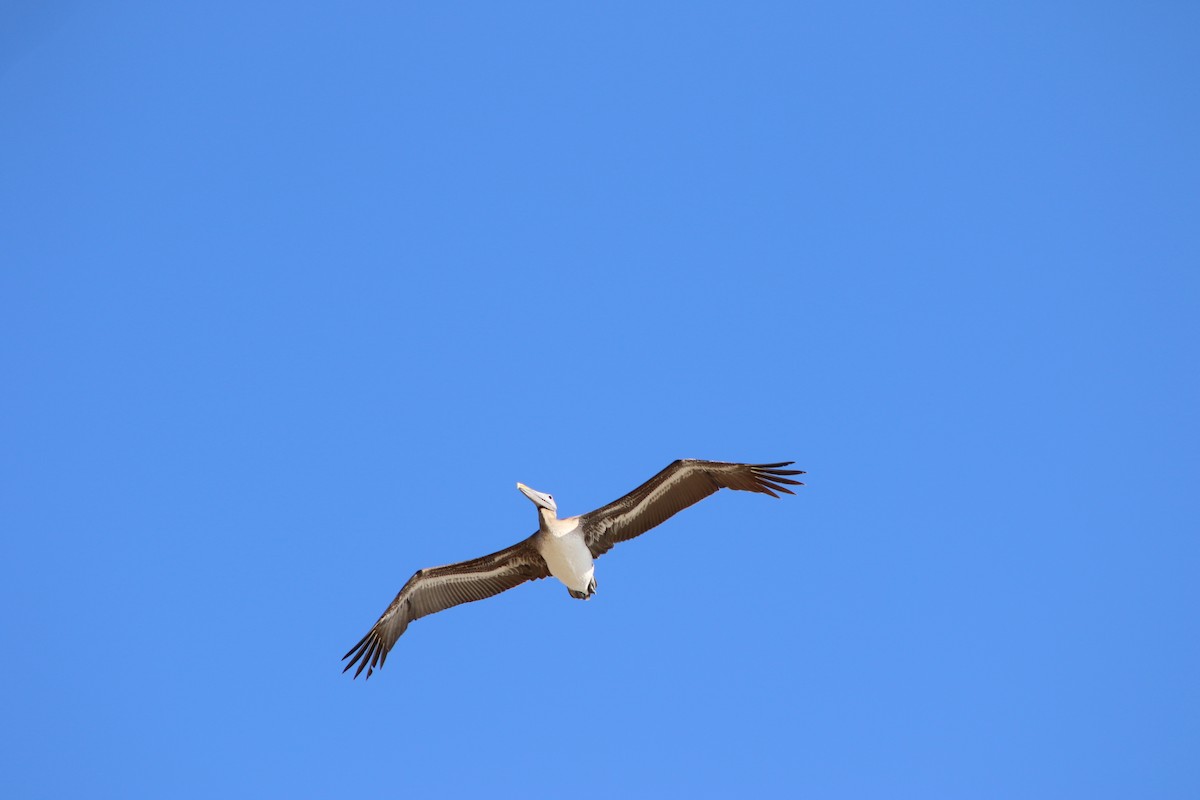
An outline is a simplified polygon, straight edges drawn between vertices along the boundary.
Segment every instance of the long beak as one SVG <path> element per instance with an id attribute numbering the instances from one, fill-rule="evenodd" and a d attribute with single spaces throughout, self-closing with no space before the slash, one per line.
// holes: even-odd
<path id="1" fill-rule="evenodd" d="M 540 508 L 551 508 L 551 507 L 544 494 L 536 491 L 522 483 L 518 482 L 516 485 L 519 490 L 537 506 Z"/>

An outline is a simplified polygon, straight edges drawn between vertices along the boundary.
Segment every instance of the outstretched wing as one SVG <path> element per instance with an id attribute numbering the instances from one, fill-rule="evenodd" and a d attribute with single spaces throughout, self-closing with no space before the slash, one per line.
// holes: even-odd
<path id="1" fill-rule="evenodd" d="M 366 667 L 368 679 L 375 669 L 382 667 L 390 650 L 412 621 L 457 605 L 491 597 L 526 582 L 547 577 L 549 573 L 547 565 L 529 538 L 504 550 L 477 559 L 420 570 L 412 576 L 371 629 L 342 659 L 350 659 L 343 673 L 358 664 L 355 679 Z"/>
<path id="2" fill-rule="evenodd" d="M 676 461 L 641 486 L 614 502 L 580 517 L 585 541 L 594 558 L 603 555 L 617 543 L 631 539 L 660 524 L 675 514 L 723 488 L 764 493 L 778 498 L 777 492 L 795 494 L 784 485 L 804 485 L 786 476 L 804 474 L 802 470 L 782 469 L 794 463 L 746 464 L 685 459 Z"/>

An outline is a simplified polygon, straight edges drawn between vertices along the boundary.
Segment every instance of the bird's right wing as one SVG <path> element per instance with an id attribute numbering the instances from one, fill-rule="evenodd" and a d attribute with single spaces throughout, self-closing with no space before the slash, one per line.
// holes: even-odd
<path id="1" fill-rule="evenodd" d="M 355 679 L 366 667 L 368 679 L 376 668 L 381 668 L 390 650 L 411 621 L 461 604 L 491 597 L 528 581 L 544 578 L 549 575 L 548 567 L 534 545 L 531 537 L 513 546 L 484 557 L 448 565 L 419 570 L 412 576 L 371 629 L 342 659 L 350 659 L 344 672 L 358 664 Z"/>

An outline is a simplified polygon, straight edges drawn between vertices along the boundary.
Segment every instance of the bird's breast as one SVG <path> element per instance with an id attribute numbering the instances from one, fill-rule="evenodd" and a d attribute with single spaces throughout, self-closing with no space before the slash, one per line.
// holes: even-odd
<path id="1" fill-rule="evenodd" d="M 577 526 L 570 531 L 561 533 L 546 531 L 537 539 L 539 551 L 546 563 L 551 574 L 570 589 L 579 592 L 586 592 L 594 573 L 594 568 L 592 556 L 584 541 L 581 530 Z"/>

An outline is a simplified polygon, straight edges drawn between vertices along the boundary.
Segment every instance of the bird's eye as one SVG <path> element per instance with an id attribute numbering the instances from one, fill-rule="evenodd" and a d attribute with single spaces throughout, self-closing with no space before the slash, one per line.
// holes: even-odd
<path id="1" fill-rule="evenodd" d="M 547 497 L 549 500 L 553 500 L 553 496 L 551 495 L 547 495 Z"/>

